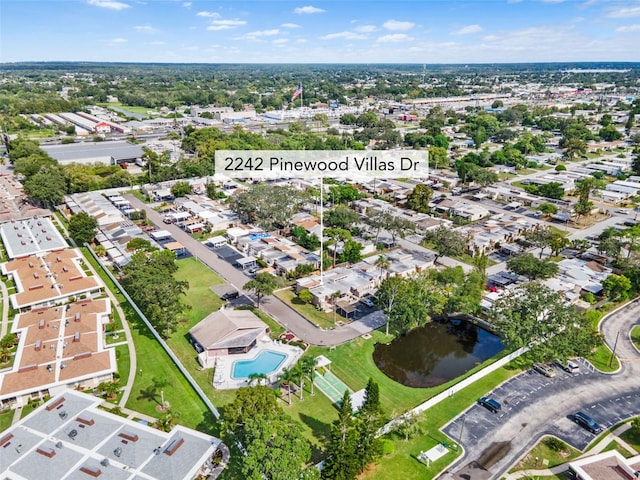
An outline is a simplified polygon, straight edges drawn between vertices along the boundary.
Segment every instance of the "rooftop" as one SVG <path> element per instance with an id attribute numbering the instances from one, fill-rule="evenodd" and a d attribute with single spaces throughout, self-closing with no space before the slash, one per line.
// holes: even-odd
<path id="1" fill-rule="evenodd" d="M 97 290 L 103 287 L 102 281 L 98 277 L 86 275 L 80 265 L 82 258 L 77 250 L 68 249 L 36 254 L 25 257 L 14 259 L 0 265 L 1 270 L 4 275 L 12 275 L 13 279 L 16 284 L 17 293 L 10 295 L 12 306 L 15 310 L 40 304 L 44 304 L 71 296 L 86 293 Z"/>
<path id="2" fill-rule="evenodd" d="M 167 433 L 106 412 L 97 408 L 103 400 L 72 390 L 66 390 L 1 434 L 0 440 L 5 448 L 0 448 L 0 475 L 4 478 L 53 478 L 86 479 L 91 477 L 116 480 L 128 478 L 144 479 L 191 480 L 209 461 L 221 442 L 217 438 L 180 426 Z"/>
<path id="3" fill-rule="evenodd" d="M 66 248 L 67 244 L 62 236 L 55 227 L 50 218 L 41 217 L 22 220 L 14 220 L 0 225 L 0 235 L 7 252 L 7 256 L 11 259 L 45 252 L 53 250 Z"/>
<path id="4" fill-rule="evenodd" d="M 110 302 L 105 299 L 98 300 L 84 300 L 64 306 L 35 309 L 28 312 L 16 315 L 11 333 L 20 333 L 20 338 L 12 370 L 0 373 L 0 399 L 11 398 L 15 396 L 87 379 L 114 372 L 117 368 L 114 349 L 105 350 L 102 345 L 102 325 L 110 311 Z"/>

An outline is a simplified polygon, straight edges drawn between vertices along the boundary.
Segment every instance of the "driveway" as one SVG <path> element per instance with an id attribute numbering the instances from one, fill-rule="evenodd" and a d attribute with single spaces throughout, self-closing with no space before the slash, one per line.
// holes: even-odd
<path id="1" fill-rule="evenodd" d="M 367 316 L 331 330 L 323 330 L 317 327 L 275 296 L 263 298 L 259 307 L 302 340 L 313 345 L 332 346 L 344 343 L 360 336 L 384 324 L 383 314 L 379 313 Z M 128 194 L 124 196 L 132 204 L 133 208 L 144 209 L 150 221 L 171 233 L 174 239 L 179 242 L 195 257 L 208 266 L 239 291 L 252 300 L 256 302 L 256 297 L 241 288 L 250 280 L 241 270 L 234 267 L 224 259 L 218 257 L 215 249 L 210 249 L 173 224 L 164 224 L 160 214 L 134 196 Z"/>
<path id="2" fill-rule="evenodd" d="M 640 356 L 633 346 L 628 335 L 632 325 L 637 324 L 640 317 L 640 300 L 631 305 L 606 318 L 602 326 L 602 332 L 609 346 L 613 347 L 617 338 L 616 353 L 623 363 L 619 373 L 609 375 L 587 370 L 586 362 L 581 362 L 581 374 L 571 375 L 556 368 L 556 378 L 548 378 L 531 371 L 519 375 L 494 390 L 490 395 L 503 404 L 503 411 L 496 415 L 481 407 L 475 405 L 443 429 L 457 441 L 461 436 L 461 443 L 465 451 L 464 456 L 439 478 L 450 480 L 479 480 L 498 479 L 545 434 L 554 434 L 581 451 L 596 437 L 572 422 L 572 415 L 582 409 L 606 428 L 624 419 L 640 414 Z"/>

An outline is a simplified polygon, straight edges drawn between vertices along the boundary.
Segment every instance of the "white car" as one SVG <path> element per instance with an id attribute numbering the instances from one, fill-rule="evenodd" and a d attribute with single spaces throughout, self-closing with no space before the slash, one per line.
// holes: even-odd
<path id="1" fill-rule="evenodd" d="M 625 209 L 618 209 L 614 212 L 621 214 L 625 214 L 625 215 L 629 213 L 629 211 Z"/>
<path id="2" fill-rule="evenodd" d="M 371 298 L 367 297 L 364 298 L 360 301 L 368 307 L 374 307 L 375 304 L 374 303 Z"/>

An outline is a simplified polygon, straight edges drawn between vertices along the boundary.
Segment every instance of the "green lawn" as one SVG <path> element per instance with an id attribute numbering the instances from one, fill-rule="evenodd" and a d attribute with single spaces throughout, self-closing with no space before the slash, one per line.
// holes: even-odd
<path id="1" fill-rule="evenodd" d="M 640 325 L 635 325 L 632 329 L 630 334 L 632 342 L 633 342 L 636 347 L 636 348 L 640 349 Z"/>
<path id="2" fill-rule="evenodd" d="M 282 300 L 312 323 L 321 328 L 326 329 L 333 329 L 335 326 L 333 313 L 327 313 L 317 310 L 315 306 L 300 301 L 292 289 L 284 289 L 276 292 L 275 295 Z M 345 320 L 342 316 L 336 315 L 336 321 Z"/>
<path id="3" fill-rule="evenodd" d="M 514 472 L 522 470 L 550 468 L 563 464 L 580 456 L 582 453 L 566 444 L 566 451 L 561 452 L 557 452 L 549 448 L 544 441 L 547 439 L 541 439 L 527 454 L 510 472 Z M 548 466 L 544 466 L 542 462 L 546 458 L 549 462 Z"/>
<path id="4" fill-rule="evenodd" d="M 614 440 L 609 443 L 601 452 L 605 452 L 615 450 L 619 452 L 624 458 L 629 458 L 634 455 L 617 442 Z"/>
<path id="5" fill-rule="evenodd" d="M 594 367 L 603 372 L 608 373 L 617 371 L 620 366 L 617 356 L 612 356 L 612 351 L 602 342 L 592 354 L 584 356 L 594 365 Z"/>
<path id="6" fill-rule="evenodd" d="M 640 431 L 635 429 L 631 428 L 621 434 L 619 437 L 627 443 L 633 448 L 640 453 Z"/>
<path id="7" fill-rule="evenodd" d="M 120 376 L 119 383 L 122 387 L 126 385 L 128 381 L 130 369 L 130 354 L 128 345 L 121 345 L 113 348 L 117 349 L 116 350 L 116 356 L 118 372 Z M 119 338 L 124 338 L 123 334 Z"/>
<path id="8" fill-rule="evenodd" d="M 14 410 L 9 410 L 0 414 L 0 432 L 4 431 L 5 430 L 11 426 L 14 414 Z"/>
<path id="9" fill-rule="evenodd" d="M 458 392 L 431 408 L 420 416 L 421 433 L 407 441 L 392 433 L 388 436 L 393 441 L 395 448 L 394 453 L 381 458 L 376 465 L 360 477 L 360 480 L 402 480 L 418 478 L 434 478 L 436 474 L 452 462 L 461 453 L 452 448 L 451 452 L 432 464 L 429 468 L 417 461 L 416 456 L 422 451 L 427 450 L 443 441 L 452 442 L 440 430 L 444 425 L 464 411 L 480 397 L 520 371 L 516 369 L 499 368 L 499 369 Z"/>
<path id="10" fill-rule="evenodd" d="M 210 290 L 211 286 L 223 284 L 224 280 L 205 265 L 192 257 L 176 261 L 178 270 L 174 277 L 180 281 L 186 281 L 190 284 L 184 302 L 192 308 L 183 315 L 190 321 L 180 326 L 179 330 L 183 330 L 188 331 L 191 327 L 211 313 L 218 310 L 222 306 L 223 302 L 219 297 Z"/>
<path id="11" fill-rule="evenodd" d="M 131 409 L 157 418 L 162 414 L 155 408 L 160 404 L 161 392 L 164 393 L 165 400 L 172 404 L 172 409 L 180 415 L 178 423 L 214 435 L 218 433 L 218 425 L 204 404 L 133 309 L 120 293 L 99 265 L 89 253 L 85 251 L 85 257 L 94 267 L 107 286 L 114 292 L 118 291 L 116 295 L 130 325 L 136 351 L 138 372 L 126 407 Z"/>

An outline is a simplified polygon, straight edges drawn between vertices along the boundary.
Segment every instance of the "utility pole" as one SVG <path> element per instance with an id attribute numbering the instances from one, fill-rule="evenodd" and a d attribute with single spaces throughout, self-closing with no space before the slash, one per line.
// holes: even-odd
<path id="1" fill-rule="evenodd" d="M 618 330 L 611 355 L 608 366 L 611 367 L 613 359 L 614 358 L 617 346 L 618 340 L 620 334 L 620 330 Z"/>

